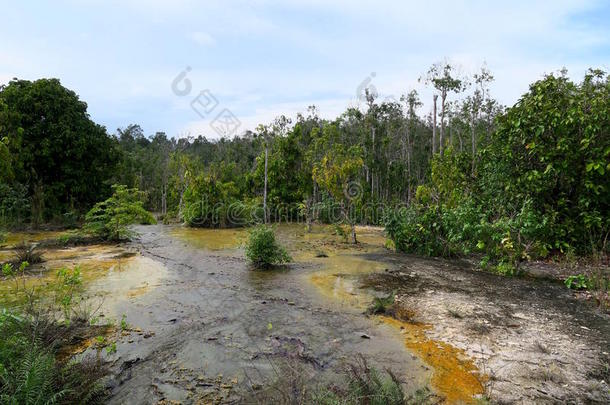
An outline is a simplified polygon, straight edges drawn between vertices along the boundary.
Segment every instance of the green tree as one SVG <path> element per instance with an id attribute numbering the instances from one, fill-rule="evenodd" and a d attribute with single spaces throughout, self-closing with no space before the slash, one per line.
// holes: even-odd
<path id="1" fill-rule="evenodd" d="M 555 248 L 563 250 L 571 246 L 583 252 L 604 248 L 610 227 L 610 186 L 608 182 L 608 172 L 610 168 L 610 82 L 606 73 L 599 70 L 590 70 L 580 84 L 571 82 L 563 71 L 559 76 L 551 74 L 531 85 L 528 93 L 521 97 L 519 102 L 498 119 L 498 127 L 491 137 L 489 146 L 483 152 L 486 167 L 482 178 L 481 193 L 487 193 L 486 203 L 501 210 L 518 211 L 526 200 L 532 200 L 534 210 L 544 215 L 553 226 L 553 234 L 548 235 L 549 243 Z"/>
<path id="2" fill-rule="evenodd" d="M 135 234 L 128 227 L 136 222 L 145 223 L 155 223 L 154 217 L 147 211 L 143 208 L 143 193 L 135 189 L 130 189 L 123 185 L 112 185 L 113 195 L 105 201 L 96 204 L 86 215 L 85 230 L 108 240 L 123 240 L 131 237 Z"/>
<path id="3" fill-rule="evenodd" d="M 364 164 L 361 147 L 353 146 L 346 149 L 343 145 L 333 141 L 337 136 L 338 129 L 336 125 L 331 124 L 324 127 L 324 131 L 326 135 L 327 145 L 326 152 L 321 161 L 314 165 L 313 172 L 313 177 L 316 182 L 322 186 L 339 205 L 345 222 L 350 226 L 352 243 L 357 243 L 355 224 L 356 219 L 353 214 L 353 207 L 362 197 L 362 187 L 358 179 L 358 174 L 360 174 Z"/>
<path id="4" fill-rule="evenodd" d="M 14 80 L 0 89 L 0 116 L 2 138 L 6 137 L 9 153 L 15 158 L 12 167 L 15 181 L 25 185 L 32 200 L 32 221 L 36 223 L 75 209 L 89 208 L 100 196 L 106 196 L 110 190 L 109 180 L 113 174 L 116 161 L 114 144 L 103 127 L 91 121 L 87 112 L 87 106 L 74 92 L 67 89 L 56 79 L 41 79 L 33 82 L 25 80 Z"/>

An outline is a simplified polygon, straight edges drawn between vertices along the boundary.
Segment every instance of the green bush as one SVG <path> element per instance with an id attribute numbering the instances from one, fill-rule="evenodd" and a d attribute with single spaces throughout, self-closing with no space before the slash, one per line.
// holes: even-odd
<path id="1" fill-rule="evenodd" d="M 105 201 L 97 203 L 86 215 L 85 230 L 93 234 L 109 240 L 120 240 L 127 239 L 133 236 L 133 232 L 129 230 L 129 226 L 136 223 L 147 224 L 152 224 L 156 222 L 153 216 L 143 208 L 143 193 L 135 189 L 130 189 L 123 185 L 112 185 L 113 195 Z"/>
<path id="2" fill-rule="evenodd" d="M 250 230 L 249 237 L 245 250 L 247 259 L 257 268 L 267 268 L 275 264 L 279 264 L 286 263 L 292 260 L 284 248 L 277 243 L 273 228 L 265 225 L 258 225 Z"/>

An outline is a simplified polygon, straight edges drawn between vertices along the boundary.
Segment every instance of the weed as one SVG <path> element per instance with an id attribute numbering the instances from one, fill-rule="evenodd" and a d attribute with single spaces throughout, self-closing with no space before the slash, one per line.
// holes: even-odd
<path id="1" fill-rule="evenodd" d="M 109 355 L 113 354 L 117 352 L 117 349 L 116 342 L 112 342 L 104 349 L 106 349 L 106 353 Z"/>
<path id="2" fill-rule="evenodd" d="M 589 281 L 587 277 L 581 274 L 577 274 L 579 275 L 573 275 L 568 277 L 564 282 L 567 288 L 572 289 L 580 290 L 583 289 L 587 289 L 589 284 Z"/>
<path id="3" fill-rule="evenodd" d="M 386 297 L 374 297 L 372 305 L 368 308 L 368 313 L 373 314 L 386 314 L 391 306 L 394 304 L 396 292 L 394 291 Z"/>
<path id="4" fill-rule="evenodd" d="M 120 327 L 121 331 L 127 331 L 130 327 L 128 323 L 127 324 L 126 316 L 127 315 L 123 314 L 120 323 Z"/>
<path id="5" fill-rule="evenodd" d="M 33 244 L 21 243 L 15 247 L 16 257 L 16 262 L 19 263 L 27 262 L 31 265 L 42 263 L 44 260 L 41 252 L 37 250 L 37 246 Z"/>

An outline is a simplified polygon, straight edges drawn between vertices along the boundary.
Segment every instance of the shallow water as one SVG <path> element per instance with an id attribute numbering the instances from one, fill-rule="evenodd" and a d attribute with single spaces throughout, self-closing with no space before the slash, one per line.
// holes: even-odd
<path id="1" fill-rule="evenodd" d="M 361 288 L 361 277 L 387 270 L 390 264 L 369 259 L 367 254 L 384 252 L 385 239 L 381 230 L 377 228 L 361 228 L 357 229 L 360 244 L 356 247 L 343 243 L 338 236 L 333 235 L 333 228 L 326 226 L 316 226 L 311 233 L 307 233 L 304 227 L 297 225 L 281 225 L 276 228 L 277 237 L 288 249 L 296 262 L 314 264 L 314 269 L 299 275 L 300 283 L 314 287 L 312 293 L 322 300 L 325 306 L 344 312 L 362 313 L 371 303 L 373 298 L 381 294 L 377 291 Z M 483 393 L 483 387 L 478 376 L 478 371 L 472 362 L 463 352 L 445 343 L 436 341 L 427 337 L 426 332 L 432 326 L 423 324 L 399 321 L 393 318 L 377 316 L 379 329 L 387 327 L 402 341 L 407 351 L 417 356 L 433 369 L 430 384 L 451 403 L 463 402 L 468 403 L 474 402 L 475 396 Z M 188 231 L 189 241 L 196 241 L 197 246 L 205 246 L 207 242 L 197 241 L 208 237 L 208 232 Z M 407 368 L 405 372 L 407 380 L 414 375 L 421 375 L 421 370 Z M 180 231 L 172 233 L 180 238 Z M 230 245 L 230 249 L 237 249 L 237 245 Z M 328 257 L 315 257 L 321 253 Z M 226 243 L 234 244 L 235 239 Z"/>
<path id="2" fill-rule="evenodd" d="M 59 268 L 81 266 L 85 291 L 101 304 L 101 312 L 115 320 L 126 314 L 129 324 L 157 337 L 145 339 L 140 335 L 119 339 L 117 358 L 151 359 L 156 365 L 145 363 L 135 373 L 132 381 L 116 391 L 111 402 L 129 402 L 141 397 L 151 401 L 159 399 L 143 381 L 155 380 L 164 397 L 188 401 L 194 393 L 188 387 L 202 377 L 223 375 L 222 382 L 247 379 L 266 383 L 277 367 L 277 361 L 288 359 L 313 367 L 315 379 L 333 379 L 335 368 L 362 353 L 381 369 L 388 367 L 404 377 L 408 391 L 429 384 L 451 402 L 472 402 L 473 395 L 481 392 L 481 384 L 475 376 L 476 369 L 463 353 L 449 345 L 429 339 L 426 335 L 427 325 L 408 323 L 385 317 L 364 317 L 363 313 L 374 297 L 385 293 L 362 287 L 361 277 L 391 269 L 392 265 L 380 260 L 371 260 L 371 254 L 386 255 L 384 236 L 380 228 L 357 228 L 359 242 L 357 246 L 344 243 L 331 226 L 315 226 L 309 234 L 302 224 L 282 224 L 275 227 L 278 238 L 296 262 L 282 269 L 264 272 L 251 270 L 243 258 L 243 244 L 247 237 L 246 229 L 216 230 L 161 226 L 137 227 L 141 234 L 139 241 L 126 245 L 98 245 L 44 250 L 45 261 L 37 276 L 28 278 L 28 282 L 43 287 L 52 283 Z M 12 285 L 0 281 L 0 301 L 9 305 Z M 56 232 L 41 235 L 27 234 L 31 241 L 57 237 Z M 24 234 L 10 240 L 23 239 Z"/>

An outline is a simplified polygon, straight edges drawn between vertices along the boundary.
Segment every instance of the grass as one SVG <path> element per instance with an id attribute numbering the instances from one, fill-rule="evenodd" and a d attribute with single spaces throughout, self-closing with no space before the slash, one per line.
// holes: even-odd
<path id="1" fill-rule="evenodd" d="M 374 297 L 372 305 L 368 308 L 368 313 L 376 315 L 379 314 L 387 314 L 394 303 L 395 299 L 396 292 L 391 292 L 388 296 L 384 297 Z"/>
<path id="2" fill-rule="evenodd" d="M 409 396 L 405 393 L 402 383 L 393 372 L 389 370 L 381 371 L 369 365 L 363 356 L 359 355 L 355 360 L 347 364 L 341 371 L 339 382 L 316 385 L 302 366 L 291 364 L 273 365 L 278 369 L 276 380 L 271 382 L 267 387 L 254 390 L 246 394 L 246 403 L 263 403 L 305 405 L 400 405 L 433 404 L 439 403 L 439 398 L 427 387 L 422 387 Z"/>

